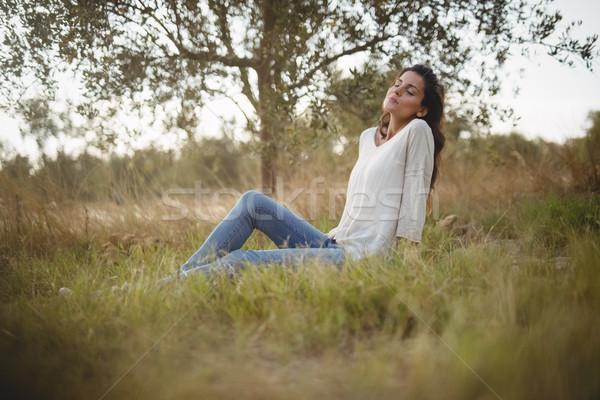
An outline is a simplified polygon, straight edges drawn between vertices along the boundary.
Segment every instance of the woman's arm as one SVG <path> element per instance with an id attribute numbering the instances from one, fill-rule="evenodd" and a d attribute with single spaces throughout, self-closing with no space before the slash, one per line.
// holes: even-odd
<path id="1" fill-rule="evenodd" d="M 423 122 L 412 127 L 408 139 L 408 147 L 406 153 L 406 158 L 401 202 L 399 210 L 398 223 L 395 236 L 407 238 L 414 242 L 420 241 L 421 234 L 427 213 L 427 198 L 429 194 L 432 173 L 434 162 L 433 158 L 434 146 L 433 138 L 430 128 Z"/>

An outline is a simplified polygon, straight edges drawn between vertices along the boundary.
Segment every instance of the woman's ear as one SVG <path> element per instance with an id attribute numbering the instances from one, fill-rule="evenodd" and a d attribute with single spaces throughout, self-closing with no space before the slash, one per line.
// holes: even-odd
<path id="1" fill-rule="evenodd" d="M 423 107 L 416 113 L 417 117 L 422 118 L 428 114 L 428 109 L 427 107 Z"/>

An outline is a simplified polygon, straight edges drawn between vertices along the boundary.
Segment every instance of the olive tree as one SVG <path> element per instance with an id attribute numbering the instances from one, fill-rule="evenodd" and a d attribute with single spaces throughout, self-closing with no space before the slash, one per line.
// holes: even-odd
<path id="1" fill-rule="evenodd" d="M 463 96 L 477 96 L 482 93 L 493 94 L 499 90 L 498 70 L 516 48 L 525 51 L 533 46 L 542 46 L 550 54 L 566 64 L 579 59 L 590 65 L 596 54 L 596 36 L 574 41 L 570 33 L 576 22 L 563 24 L 561 14 L 548 11 L 549 0 L 530 3 L 526 0 L 246 0 L 4 0 L 0 5 L 0 61 L 2 101 L 5 108 L 17 109 L 26 87 L 34 82 L 51 99 L 59 84 L 56 73 L 77 70 L 85 88 L 85 97 L 78 106 L 79 113 L 92 117 L 101 111 L 100 103 L 113 110 L 125 103 L 156 110 L 174 102 L 179 107 L 167 122 L 191 132 L 198 121 L 198 109 L 214 96 L 228 96 L 245 112 L 248 131 L 254 136 L 261 161 L 261 176 L 264 188 L 273 188 L 276 156 L 286 141 L 287 128 L 301 108 L 325 98 L 328 84 L 350 55 L 360 55 L 385 68 L 415 62 L 430 63 L 439 72 L 450 91 Z M 235 100 L 234 91 L 246 98 L 243 104 Z M 486 110 L 484 106 L 477 117 L 486 119 Z"/>

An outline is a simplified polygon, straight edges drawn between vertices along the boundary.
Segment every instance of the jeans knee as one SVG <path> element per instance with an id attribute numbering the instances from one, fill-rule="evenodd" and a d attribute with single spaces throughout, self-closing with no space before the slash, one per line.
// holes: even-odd
<path id="1" fill-rule="evenodd" d="M 239 201 L 245 203 L 251 202 L 257 195 L 260 195 L 260 193 L 254 190 L 251 190 L 247 191 L 241 196 Z"/>
<path id="2" fill-rule="evenodd" d="M 252 211 L 259 204 L 260 204 L 266 200 L 271 200 L 267 196 L 257 191 L 253 190 L 249 190 L 242 195 L 239 201 L 243 203 L 247 211 Z"/>
<path id="3" fill-rule="evenodd" d="M 243 192 L 242 198 L 252 196 L 256 196 L 254 195 L 260 194 L 260 192 L 253 190 L 249 190 L 244 193 Z"/>

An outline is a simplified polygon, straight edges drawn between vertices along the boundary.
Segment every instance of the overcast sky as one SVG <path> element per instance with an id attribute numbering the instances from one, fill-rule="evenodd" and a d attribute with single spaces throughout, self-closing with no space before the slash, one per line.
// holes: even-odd
<path id="1" fill-rule="evenodd" d="M 521 80 L 517 72 L 513 75 L 521 89 L 518 97 L 512 96 L 509 90 L 500 97 L 500 101 L 505 104 L 511 104 L 522 118 L 514 129 L 530 138 L 539 137 L 552 141 L 563 142 L 567 139 L 584 135 L 586 129 L 589 125 L 586 119 L 590 110 L 600 110 L 600 62 L 595 63 L 592 73 L 580 62 L 573 68 L 562 65 L 547 55 L 541 54 L 531 60 L 516 56 L 507 64 L 507 69 L 516 71 L 520 67 L 526 68 Z M 557 0 L 554 4 L 562 13 L 565 21 L 580 20 L 584 23 L 576 32 L 578 38 L 600 33 L 600 0 Z M 508 125 L 497 125 L 495 131 L 507 132 L 514 128 Z M 514 83 L 510 78 L 506 81 L 507 87 Z"/>
<path id="2" fill-rule="evenodd" d="M 503 133 L 517 131 L 529 138 L 539 137 L 549 141 L 562 142 L 569 138 L 582 136 L 589 125 L 586 115 L 592 110 L 600 110 L 600 63 L 596 62 L 592 73 L 579 61 L 573 69 L 563 65 L 541 52 L 536 56 L 526 59 L 520 56 L 513 56 L 506 66 L 505 92 L 496 99 L 502 104 L 511 105 L 521 118 L 517 125 L 496 123 L 492 128 L 492 132 Z M 600 33 L 600 0 L 556 0 L 553 5 L 562 12 L 565 21 L 582 20 L 584 24 L 575 32 L 578 38 Z M 36 155 L 28 149 L 32 146 L 20 140 L 18 122 L 0 113 L 0 140 L 8 144 L 22 154 Z M 218 100 L 208 104 L 201 127 L 205 131 L 219 131 L 215 126 L 219 120 L 214 115 L 230 112 L 233 108 L 231 102 Z M 64 142 L 54 145 L 76 148 L 77 144 Z M 520 94 L 516 97 L 512 95 L 512 89 L 516 85 L 520 87 Z M 76 92 L 76 88 L 65 86 L 65 93 Z M 517 72 L 522 68 L 526 69 L 523 74 Z"/>

